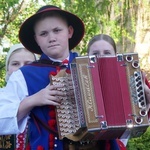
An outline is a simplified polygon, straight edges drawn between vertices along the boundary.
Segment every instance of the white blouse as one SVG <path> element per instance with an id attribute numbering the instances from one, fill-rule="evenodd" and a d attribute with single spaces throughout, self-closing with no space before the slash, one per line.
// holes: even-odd
<path id="1" fill-rule="evenodd" d="M 24 130 L 26 126 L 28 118 L 30 118 L 27 116 L 23 118 L 23 119 L 18 122 L 17 119 L 17 114 L 20 102 L 27 96 L 28 96 L 28 92 L 26 83 L 22 73 L 19 69 L 18 71 L 15 71 L 10 77 L 7 83 L 6 87 L 1 90 L 0 91 L 0 135 L 15 134 L 22 133 Z"/>

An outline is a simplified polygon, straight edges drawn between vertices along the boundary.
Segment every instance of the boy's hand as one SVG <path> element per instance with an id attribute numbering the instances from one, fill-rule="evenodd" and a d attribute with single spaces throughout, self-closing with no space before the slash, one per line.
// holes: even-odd
<path id="1" fill-rule="evenodd" d="M 41 90 L 32 96 L 36 96 L 34 98 L 34 102 L 35 106 L 51 105 L 58 106 L 56 105 L 60 105 L 62 99 L 66 94 L 67 93 L 60 91 L 62 90 L 58 90 L 64 87 L 64 85 L 50 85 L 50 84 L 46 86 L 47 87 Z"/>

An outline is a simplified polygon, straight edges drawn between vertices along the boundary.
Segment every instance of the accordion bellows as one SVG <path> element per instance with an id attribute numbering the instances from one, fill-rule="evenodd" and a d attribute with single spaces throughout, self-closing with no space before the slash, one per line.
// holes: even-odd
<path id="1" fill-rule="evenodd" d="M 51 75 L 51 80 L 52 84 L 63 84 L 65 88 L 59 89 L 66 92 L 66 97 L 61 98 L 63 99 L 61 105 L 56 108 L 57 120 L 59 136 L 60 139 L 67 138 L 74 141 L 87 140 L 101 140 L 119 138 L 126 138 L 130 133 L 132 137 L 136 137 L 144 133 L 149 125 L 147 112 L 146 107 L 146 101 L 143 86 L 142 76 L 141 74 L 139 62 L 138 55 L 137 53 L 129 53 L 125 54 L 117 54 L 117 56 L 106 57 L 86 56 L 80 57 L 76 57 L 70 65 L 71 73 L 66 72 L 66 70 L 60 70 L 55 76 Z M 71 81 L 73 85 L 69 83 Z"/>

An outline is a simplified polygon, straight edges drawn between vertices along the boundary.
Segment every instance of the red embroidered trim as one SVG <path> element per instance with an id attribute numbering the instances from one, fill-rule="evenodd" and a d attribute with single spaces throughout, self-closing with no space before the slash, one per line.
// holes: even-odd
<path id="1" fill-rule="evenodd" d="M 30 144 L 27 145 L 25 150 L 31 150 Z"/>
<path id="2" fill-rule="evenodd" d="M 50 128 L 55 129 L 56 127 L 56 118 L 55 107 L 53 106 L 49 106 L 50 110 L 49 111 L 50 120 L 48 122 L 49 127 L 50 125 Z M 53 150 L 54 149 L 54 145 L 55 139 L 54 135 L 50 133 L 49 136 L 49 146 L 50 150 Z"/>
<path id="3" fill-rule="evenodd" d="M 43 150 L 45 149 L 41 146 L 39 146 L 38 145 L 37 150 Z"/>
<path id="4" fill-rule="evenodd" d="M 16 135 L 16 150 L 25 150 L 26 143 L 27 135 L 28 126 L 27 125 L 23 133 L 19 134 Z"/>

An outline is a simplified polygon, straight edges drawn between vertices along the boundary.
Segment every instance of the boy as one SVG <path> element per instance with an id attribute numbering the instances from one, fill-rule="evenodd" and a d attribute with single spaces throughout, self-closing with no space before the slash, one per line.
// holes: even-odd
<path id="1" fill-rule="evenodd" d="M 0 114 L 4 114 L 0 118 L 0 130 L 4 132 L 0 134 L 11 134 L 15 133 L 23 132 L 25 128 L 28 120 L 29 142 L 28 149 L 35 150 L 42 150 L 63 149 L 63 142 L 57 138 L 56 129 L 56 121 L 54 107 L 60 104 L 61 99 L 60 97 L 64 96 L 64 93 L 56 89 L 63 87 L 60 85 L 49 85 L 49 73 L 53 71 L 57 71 L 58 68 L 64 67 L 61 62 L 66 59 L 71 62 L 78 54 L 70 52 L 82 39 L 84 34 L 84 25 L 82 21 L 75 15 L 61 9 L 55 6 L 48 5 L 39 9 L 36 14 L 33 15 L 25 21 L 22 25 L 20 29 L 19 36 L 20 40 L 25 47 L 30 51 L 42 55 L 39 61 L 21 68 L 20 70 L 12 74 L 5 89 L 5 90 L 0 99 L 1 103 L 0 105 L 1 107 Z M 2 113 L 6 110 L 3 109 L 4 101 L 7 106 L 12 109 L 6 113 Z M 23 149 L 26 147 L 19 142 L 17 143 L 21 145 L 20 148 Z M 30 120 L 27 119 L 30 114 Z M 66 68 L 69 68 L 67 64 Z M 20 139 L 23 140 L 22 136 Z"/>

